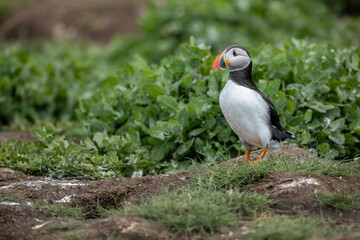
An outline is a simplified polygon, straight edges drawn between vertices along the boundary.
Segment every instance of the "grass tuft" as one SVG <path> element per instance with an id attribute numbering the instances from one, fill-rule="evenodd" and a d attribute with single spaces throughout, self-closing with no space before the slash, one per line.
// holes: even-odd
<path id="1" fill-rule="evenodd" d="M 294 219 L 286 217 L 271 217 L 273 218 L 264 219 L 256 221 L 257 226 L 253 230 L 251 234 L 251 239 L 256 240 L 301 240 L 316 237 L 323 237 L 327 238 L 338 234 L 342 231 L 338 228 L 335 228 L 329 223 L 322 219 L 317 219 L 306 217 L 301 217 Z"/>
<path id="2" fill-rule="evenodd" d="M 209 188 L 215 190 L 234 188 L 242 189 L 272 174 L 272 170 L 267 168 L 265 164 L 259 164 L 255 166 L 248 164 L 241 164 L 238 166 L 220 166 L 212 168 L 209 170 L 205 171 L 201 174 L 196 176 L 198 185 L 204 188 Z"/>
<path id="3" fill-rule="evenodd" d="M 78 220 L 80 220 L 84 218 L 84 215 L 81 208 L 71 207 L 66 206 L 58 204 L 51 205 L 47 205 L 45 204 L 43 205 L 39 205 L 41 206 L 37 207 L 43 211 L 50 213 L 53 217 L 64 217 L 73 219 Z"/>
<path id="4" fill-rule="evenodd" d="M 87 239 L 80 233 L 72 232 L 65 232 L 60 234 L 65 238 L 69 240 L 83 240 Z"/>
<path id="5" fill-rule="evenodd" d="M 323 204 L 325 204 L 342 211 L 348 211 L 359 210 L 360 208 L 360 196 L 358 195 L 347 195 L 340 193 L 330 193 L 322 192 L 317 194 L 319 201 Z"/>
<path id="6" fill-rule="evenodd" d="M 166 226 L 173 230 L 185 233 L 190 233 L 196 231 L 213 231 L 223 226 L 227 226 L 235 224 L 235 219 L 244 216 L 252 217 L 258 211 L 262 211 L 268 208 L 271 203 L 265 196 L 251 194 L 247 193 L 214 191 L 199 188 L 197 189 L 183 189 L 180 194 L 174 192 L 156 196 L 139 205 L 129 205 L 125 206 L 123 213 L 127 215 L 133 215 L 156 221 L 162 225 Z"/>
<path id="7" fill-rule="evenodd" d="M 250 186 L 256 182 L 273 174 L 284 172 L 291 172 L 299 174 L 314 175 L 345 176 L 349 176 L 360 171 L 357 163 L 353 162 L 344 163 L 344 162 L 332 160 L 328 158 L 323 159 L 314 157 L 307 159 L 288 160 L 285 158 L 280 156 L 273 158 L 261 162 L 254 166 L 254 165 L 247 163 L 239 163 L 239 166 L 217 166 L 203 172 L 203 173 L 194 175 L 198 185 L 216 190 L 233 188 L 244 189 Z"/>
<path id="8" fill-rule="evenodd" d="M 66 219 L 66 221 L 56 221 L 49 224 L 49 225 L 52 229 L 65 231 L 66 230 L 72 230 L 81 225 L 81 223 L 83 222 L 72 219 Z"/>
<path id="9" fill-rule="evenodd" d="M 0 202 L 4 201 L 15 202 L 21 202 L 23 199 L 24 198 L 19 196 L 13 195 L 5 195 L 0 197 Z"/>

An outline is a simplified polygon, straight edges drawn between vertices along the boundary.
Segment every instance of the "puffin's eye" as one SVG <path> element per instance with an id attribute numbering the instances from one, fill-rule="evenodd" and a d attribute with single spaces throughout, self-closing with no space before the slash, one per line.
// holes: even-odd
<path id="1" fill-rule="evenodd" d="M 234 48 L 233 53 L 233 55 L 234 57 L 238 55 L 235 50 Z"/>

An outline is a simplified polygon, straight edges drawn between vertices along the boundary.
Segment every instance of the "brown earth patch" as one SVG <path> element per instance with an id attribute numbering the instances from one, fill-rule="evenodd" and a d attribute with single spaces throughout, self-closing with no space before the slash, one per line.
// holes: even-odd
<path id="1" fill-rule="evenodd" d="M 10 169 L 0 168 L 0 230 L 0 239 L 49 239 L 49 236 L 54 239 L 67 239 L 55 233 L 59 230 L 55 230 L 48 226 L 43 226 L 38 229 L 34 229 L 34 227 L 44 223 L 54 221 L 50 215 L 32 208 L 38 204 L 65 204 L 74 207 L 83 207 L 89 218 L 96 217 L 98 207 L 107 208 L 113 207 L 120 208 L 124 204 L 130 202 L 137 202 L 151 195 L 159 194 L 165 190 L 172 191 L 185 184 L 189 181 L 190 177 L 188 175 L 193 171 L 181 171 L 174 173 L 152 176 L 148 176 L 136 178 L 113 178 L 101 180 L 60 180 L 43 177 L 28 176 L 19 171 L 15 171 Z M 136 220 L 125 217 L 115 217 L 95 221 L 86 225 L 83 224 L 76 232 L 80 234 L 85 234 L 86 239 L 105 239 L 113 234 L 118 234 L 120 230 L 124 230 L 114 239 L 170 239 L 166 231 L 156 228 L 145 220 Z M 123 226 L 123 229 L 118 229 L 110 225 L 115 222 L 117 227 Z M 159 238 L 154 237 L 156 232 L 159 234 Z"/>
<path id="2" fill-rule="evenodd" d="M 147 0 L 128 1 L 130 0 L 114 1 L 88 0 L 79 0 L 75 1 L 69 0 L 37 0 L 28 2 L 28 6 L 15 12 L 6 19 L 5 19 L 0 28 L 1 33 L 5 39 L 14 40 L 26 40 L 35 38 L 50 39 L 54 39 L 71 38 L 79 40 L 88 40 L 100 43 L 106 43 L 115 35 L 127 35 L 136 33 L 137 29 L 136 22 L 143 14 Z"/>
<path id="3" fill-rule="evenodd" d="M 337 210 L 329 206 L 325 206 L 320 203 L 316 195 L 321 192 L 329 192 L 333 193 L 339 191 L 344 194 L 360 194 L 360 176 L 346 177 L 335 177 L 322 175 L 316 176 L 303 176 L 288 172 L 273 175 L 256 183 L 250 190 L 260 193 L 269 194 L 270 198 L 277 201 L 272 207 L 281 213 L 290 215 L 321 216 L 339 220 L 342 224 L 360 224 L 360 211 L 346 212 Z"/>
<path id="4" fill-rule="evenodd" d="M 0 239 L 25 239 L 26 237 L 33 228 L 47 221 L 50 217 L 50 215 L 30 207 L 24 206 L 8 206 L 0 204 Z"/>
<path id="5" fill-rule="evenodd" d="M 97 207 L 108 208 L 114 207 L 120 208 L 127 203 L 136 203 L 149 196 L 167 191 L 173 191 L 190 182 L 192 174 L 196 173 L 196 169 L 182 171 L 154 176 L 148 176 L 136 178 L 114 178 L 99 180 L 61 180 L 44 177 L 28 176 L 21 172 L 2 168 L 0 172 L 0 230 L 0 239 L 68 239 L 64 232 L 88 239 L 182 239 L 186 238 L 150 221 L 134 217 L 114 216 L 102 219 L 88 219 L 98 217 Z M 291 173 L 280 173 L 260 181 L 252 187 L 253 191 L 269 194 L 272 198 L 278 201 L 273 207 L 283 214 L 296 216 L 300 213 L 304 215 L 317 216 L 321 213 L 326 217 L 339 220 L 339 224 L 360 224 L 358 211 L 348 213 L 337 211 L 329 207 L 321 206 L 316 198 L 316 191 L 335 191 L 339 189 L 345 193 L 360 192 L 360 175 L 349 178 L 344 177 L 316 176 L 311 177 L 313 182 L 308 182 L 301 180 L 310 178 L 306 176 L 302 176 Z M 70 229 L 53 228 L 52 224 L 62 221 L 34 208 L 38 203 L 63 204 L 74 207 L 83 207 L 88 218 Z M 243 237 L 244 231 L 239 227 L 221 228 L 213 234 L 207 233 L 191 236 L 191 239 L 234 239 Z M 282 156 L 287 160 L 312 157 L 312 154 L 305 150 L 292 146 L 283 146 L 282 148 L 270 151 L 269 156 Z M 225 162 L 225 164 L 231 164 L 237 161 L 242 161 L 243 156 Z M 255 150 L 252 154 L 254 159 L 261 153 Z M 316 181 L 319 185 L 314 184 Z"/>
<path id="6" fill-rule="evenodd" d="M 13 139 L 18 140 L 20 140 L 24 143 L 35 141 L 38 140 L 32 136 L 31 133 L 25 132 L 15 132 L 5 131 L 1 131 L 0 134 L 0 145 L 2 141 L 3 142 L 9 142 Z"/>
<path id="7" fill-rule="evenodd" d="M 86 212 L 89 213 L 88 217 L 94 217 L 93 214 L 97 207 L 107 208 L 111 207 L 120 208 L 124 203 L 131 202 L 136 202 L 150 195 L 158 194 L 166 190 L 171 191 L 181 186 L 189 181 L 190 177 L 188 175 L 193 171 L 184 171 L 154 176 L 148 176 L 136 178 L 112 178 L 100 180 L 59 180 L 46 177 L 40 177 L 28 176 L 18 171 L 4 168 L 0 170 L 0 198 L 6 196 L 13 196 L 22 199 L 21 203 L 26 202 L 34 203 L 45 202 L 52 204 L 61 203 L 66 203 L 74 207 L 85 207 Z"/>
<path id="8" fill-rule="evenodd" d="M 348 234 L 338 236 L 328 239 L 327 240 L 359 240 L 360 238 L 360 232 L 356 232 Z M 325 238 L 311 238 L 313 239 L 309 239 L 312 240 L 326 240 Z"/>
<path id="9" fill-rule="evenodd" d="M 160 226 L 156 223 L 151 221 L 136 217 L 120 216 L 114 216 L 92 222 L 75 229 L 73 232 L 81 235 L 86 239 L 124 239 L 135 240 L 139 239 L 160 240 L 164 240 L 177 239 L 177 235 L 171 232 L 166 228 Z M 103 229 L 100 232 L 99 229 Z"/>

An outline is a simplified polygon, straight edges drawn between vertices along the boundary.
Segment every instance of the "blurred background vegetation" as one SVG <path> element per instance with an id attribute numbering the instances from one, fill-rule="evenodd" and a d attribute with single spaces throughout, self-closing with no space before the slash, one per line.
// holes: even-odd
<path id="1" fill-rule="evenodd" d="M 248 47 L 254 60 L 253 76 L 258 86 L 270 96 L 279 111 L 282 124 L 297 135 L 296 145 L 315 149 L 321 154 L 328 154 L 335 158 L 353 158 L 359 156 L 360 116 L 360 75 L 359 71 L 360 15 L 360 2 L 355 0 L 273 0 L 232 0 L 228 1 L 214 0 L 163 0 L 159 1 L 143 0 L 77 0 L 0 0 L 0 130 L 28 131 L 35 128 L 35 134 L 42 143 L 33 143 L 24 153 L 24 159 L 9 160 L 23 145 L 5 145 L 0 153 L 0 160 L 7 161 L 2 166 L 20 167 L 20 161 L 34 162 L 30 169 L 39 174 L 53 171 L 65 175 L 70 173 L 71 159 L 80 151 L 91 151 L 80 169 L 87 169 L 90 165 L 105 168 L 121 175 L 128 175 L 140 171 L 146 175 L 185 167 L 198 160 L 208 165 L 242 153 L 244 149 L 224 121 L 216 99 L 227 78 L 226 73 L 210 73 L 210 67 L 215 54 L 231 44 L 241 44 Z M 41 157 L 36 161 L 30 160 L 30 151 L 32 159 L 46 149 L 53 150 L 53 164 L 69 161 L 61 171 L 44 164 Z M 43 123 L 56 127 L 38 130 Z M 76 145 L 71 145 L 71 151 L 64 146 L 76 139 Z"/>

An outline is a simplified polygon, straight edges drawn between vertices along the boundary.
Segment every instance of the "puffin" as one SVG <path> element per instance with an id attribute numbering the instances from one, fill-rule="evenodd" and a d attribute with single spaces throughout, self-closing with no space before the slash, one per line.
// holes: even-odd
<path id="1" fill-rule="evenodd" d="M 252 60 L 247 49 L 240 45 L 230 45 L 222 53 L 217 56 L 212 66 L 212 70 L 229 70 L 229 78 L 225 86 L 220 93 L 219 100 L 220 107 L 225 118 L 232 129 L 238 136 L 246 149 L 245 158 L 246 163 L 250 156 L 250 152 L 254 147 L 258 147 L 262 149 L 260 156 L 253 163 L 255 166 L 264 157 L 268 149 L 281 147 L 281 143 L 291 139 L 295 139 L 295 136 L 290 132 L 285 132 L 281 124 L 279 117 L 274 105 L 271 101 L 264 93 L 259 90 L 252 79 Z"/>

